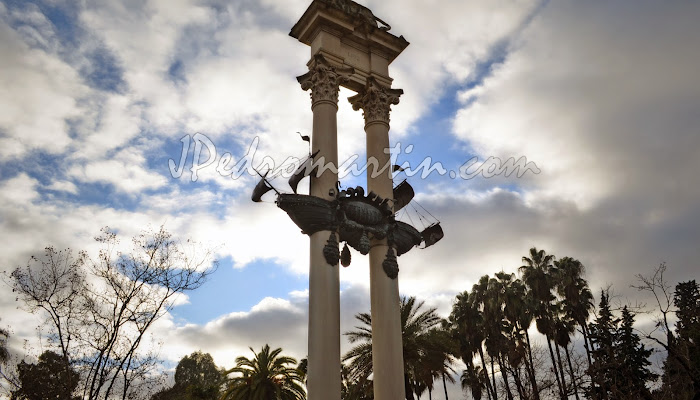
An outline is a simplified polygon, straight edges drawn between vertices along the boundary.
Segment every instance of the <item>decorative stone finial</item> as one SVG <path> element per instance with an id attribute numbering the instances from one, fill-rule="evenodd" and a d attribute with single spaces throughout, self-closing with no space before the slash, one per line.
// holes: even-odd
<path id="1" fill-rule="evenodd" d="M 320 0 L 324 3 L 333 8 L 337 9 L 354 18 L 359 25 L 365 25 L 369 27 L 376 28 L 386 31 L 390 30 L 391 28 L 388 24 L 374 15 L 370 9 L 350 0 Z M 383 26 L 379 26 L 380 23 Z"/>
<path id="2" fill-rule="evenodd" d="M 364 91 L 348 99 L 352 105 L 354 110 L 362 109 L 366 125 L 375 122 L 382 122 L 388 125 L 390 121 L 390 106 L 399 103 L 399 96 L 403 94 L 403 90 L 387 88 L 382 86 L 373 78 L 369 77 Z"/>
<path id="3" fill-rule="evenodd" d="M 321 55 L 317 53 L 312 60 L 309 70 L 306 74 L 297 77 L 298 82 L 300 83 L 303 90 L 311 90 L 312 107 L 319 102 L 330 102 L 337 106 L 339 89 L 340 85 L 348 80 L 350 75 L 354 73 L 354 69 L 345 67 L 334 67 Z"/>

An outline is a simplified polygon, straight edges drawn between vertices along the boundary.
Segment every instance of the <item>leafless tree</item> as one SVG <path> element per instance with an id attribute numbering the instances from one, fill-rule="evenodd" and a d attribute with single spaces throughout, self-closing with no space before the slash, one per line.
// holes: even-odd
<path id="1" fill-rule="evenodd" d="M 180 243 L 161 227 L 158 231 L 143 233 L 133 239 L 133 250 L 128 253 L 117 251 L 119 242 L 116 234 L 105 227 L 96 239 L 103 246 L 96 260 L 91 259 L 85 252 L 79 252 L 75 258 L 70 250 L 58 251 L 48 246 L 42 258 L 32 257 L 27 267 L 15 269 L 11 275 L 13 288 L 28 312 L 45 314 L 44 337 L 50 345 L 59 349 L 70 363 L 78 367 L 81 372 L 81 394 L 84 399 L 140 398 L 141 387 L 158 361 L 154 351 L 144 351 L 141 345 L 149 339 L 149 328 L 172 307 L 177 295 L 200 287 L 215 268 L 211 250 L 203 250 L 193 242 Z"/>
<path id="2" fill-rule="evenodd" d="M 692 382 L 693 387 L 696 393 L 693 399 L 700 399 L 700 377 L 694 374 L 689 360 L 678 348 L 672 327 L 669 322 L 670 314 L 675 313 L 676 309 L 673 302 L 673 298 L 674 292 L 671 285 L 666 281 L 664 277 L 667 267 L 665 263 L 661 263 L 650 276 L 645 276 L 641 274 L 636 275 L 639 285 L 631 285 L 639 291 L 644 291 L 653 295 L 657 304 L 657 313 L 655 329 L 650 332 L 641 332 L 642 337 L 659 345 L 667 352 L 668 357 L 676 361 Z M 657 330 L 666 336 L 661 340 L 657 334 Z"/>

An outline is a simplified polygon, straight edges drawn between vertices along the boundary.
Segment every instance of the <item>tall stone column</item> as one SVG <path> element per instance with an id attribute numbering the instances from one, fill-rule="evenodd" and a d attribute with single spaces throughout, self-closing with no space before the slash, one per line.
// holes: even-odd
<path id="1" fill-rule="evenodd" d="M 339 293 L 339 264 L 329 265 L 322 252 L 331 232 L 321 231 L 310 235 L 309 309 L 308 342 L 308 366 L 307 387 L 309 400 L 341 400 L 340 318 Z M 314 159 L 333 165 L 334 169 L 325 169 L 319 177 L 312 173 L 310 180 L 310 195 L 329 200 L 335 199 L 336 191 L 338 157 L 337 153 L 337 109 L 339 86 L 353 70 L 346 68 L 334 68 L 320 55 L 315 55 L 309 63 L 309 72 L 297 78 L 303 90 L 311 90 L 313 119 L 312 136 L 312 153 L 319 151 Z"/>
<path id="2" fill-rule="evenodd" d="M 370 267 L 371 316 L 372 322 L 372 351 L 374 396 L 374 400 L 403 400 L 405 396 L 399 290 L 398 279 L 390 279 L 384 271 L 382 265 L 388 250 L 387 240 L 372 239 L 369 257 Z M 355 110 L 362 109 L 365 122 L 367 160 L 368 161 L 367 180 L 368 191 L 372 191 L 381 197 L 389 199 L 393 198 L 392 166 L 390 164 L 389 124 L 390 106 L 398 103 L 402 90 L 383 87 L 375 79 L 369 77 L 364 91 L 349 99 Z"/>

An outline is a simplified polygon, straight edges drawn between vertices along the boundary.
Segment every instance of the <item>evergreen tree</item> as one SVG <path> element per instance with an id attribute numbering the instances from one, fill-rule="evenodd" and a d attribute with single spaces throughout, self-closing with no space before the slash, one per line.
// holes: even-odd
<path id="1" fill-rule="evenodd" d="M 691 376 L 697 380 L 700 375 L 700 287 L 695 280 L 686 282 L 682 282 L 677 285 L 674 295 L 674 304 L 677 308 L 677 313 L 678 321 L 676 325 L 677 338 L 681 346 L 681 352 L 688 361 Z"/>
<path id="2" fill-rule="evenodd" d="M 65 357 L 51 351 L 46 351 L 40 355 L 38 363 L 32 364 L 22 361 L 17 365 L 19 376 L 20 388 L 12 392 L 12 400 L 44 400 L 48 399 L 63 400 L 76 400 L 80 397 L 72 396 L 79 382 L 79 374 L 70 366 Z"/>
<path id="3" fill-rule="evenodd" d="M 662 379 L 663 383 L 658 397 L 662 399 L 677 400 L 687 400 L 700 398 L 700 388 L 697 387 L 700 380 L 700 290 L 695 280 L 686 282 L 681 282 L 676 286 L 673 299 L 673 303 L 677 309 L 676 314 L 678 318 L 675 331 L 677 335 L 669 334 L 668 355 L 664 365 L 664 371 Z"/>
<path id="4" fill-rule="evenodd" d="M 592 364 L 589 370 L 591 381 L 591 385 L 588 391 L 589 397 L 596 399 L 611 399 L 611 390 L 610 385 L 615 379 L 613 373 L 616 367 L 614 344 L 615 340 L 616 327 L 618 322 L 615 318 L 610 308 L 609 299 L 609 294 L 606 290 L 602 290 L 598 313 L 595 322 L 590 325 L 590 338 L 593 345 L 592 354 Z"/>
<path id="5" fill-rule="evenodd" d="M 151 400 L 214 400 L 219 398 L 221 385 L 223 380 L 223 371 L 219 370 L 215 364 L 211 355 L 207 353 L 195 352 L 190 355 L 183 357 L 176 367 L 175 376 L 175 383 L 173 387 L 156 393 Z"/>
<path id="6" fill-rule="evenodd" d="M 614 371 L 615 381 L 611 388 L 614 399 L 651 399 L 651 394 L 646 386 L 646 382 L 651 381 L 657 377 L 647 367 L 652 364 L 648 359 L 652 352 L 652 349 L 646 349 L 639 337 L 633 330 L 634 319 L 633 315 L 626 306 L 622 309 L 620 327 L 615 331 L 617 332 L 614 343 L 615 357 L 615 363 L 616 367 Z"/>
<path id="7" fill-rule="evenodd" d="M 616 318 L 610 308 L 608 291 L 602 291 L 598 314 L 595 322 L 591 326 L 591 337 L 593 345 L 592 355 L 593 361 L 589 371 L 592 382 L 588 395 L 594 399 L 610 399 L 621 400 L 652 399 L 651 394 L 645 384 L 657 377 L 647 368 L 651 364 L 648 359 L 652 352 L 643 345 L 639 336 L 633 331 L 634 316 L 625 305 L 621 313 L 621 318 Z"/>

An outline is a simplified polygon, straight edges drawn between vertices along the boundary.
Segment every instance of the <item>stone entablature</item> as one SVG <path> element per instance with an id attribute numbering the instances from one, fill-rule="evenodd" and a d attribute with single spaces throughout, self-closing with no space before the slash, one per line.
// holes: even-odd
<path id="1" fill-rule="evenodd" d="M 333 67 L 354 67 L 355 73 L 341 85 L 357 92 L 361 91 L 365 86 L 369 77 L 373 77 L 382 85 L 390 88 L 392 80 L 389 75 L 388 66 L 409 44 L 402 36 L 396 36 L 388 32 L 389 27 L 378 18 L 367 8 L 349 0 L 314 0 L 290 32 L 291 36 L 310 46 L 312 55 L 323 55 Z"/>

